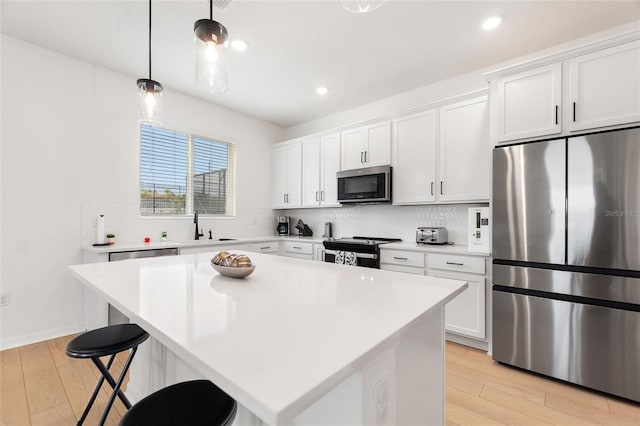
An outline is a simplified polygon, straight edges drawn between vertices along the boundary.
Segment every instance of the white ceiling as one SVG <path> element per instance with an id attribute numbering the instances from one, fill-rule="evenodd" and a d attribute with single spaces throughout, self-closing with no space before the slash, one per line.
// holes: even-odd
<path id="1" fill-rule="evenodd" d="M 365 14 L 348 13 L 337 0 L 244 1 L 234 0 L 224 11 L 216 10 L 213 17 L 228 28 L 231 37 L 242 37 L 250 43 L 247 52 L 230 52 L 229 92 L 215 96 L 194 88 L 193 22 L 208 17 L 208 0 L 153 1 L 153 77 L 169 89 L 183 92 L 286 127 L 302 123 L 477 69 L 606 29 L 640 19 L 640 1 L 404 1 L 388 0 L 378 10 Z M 133 92 L 136 78 L 147 77 L 147 46 L 148 2 L 143 0 L 87 0 L 63 1 L 1 0 L 1 33 L 131 76 Z M 480 29 L 482 18 L 495 13 L 502 15 L 504 24 L 492 33 Z M 317 85 L 326 85 L 331 91 L 321 98 L 313 92 Z"/>

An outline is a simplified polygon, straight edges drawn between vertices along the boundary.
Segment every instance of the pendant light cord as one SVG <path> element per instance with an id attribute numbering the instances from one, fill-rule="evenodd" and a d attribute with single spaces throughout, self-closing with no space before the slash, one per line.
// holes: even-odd
<path id="1" fill-rule="evenodd" d="M 152 70 L 151 63 L 151 54 L 152 56 L 151 49 L 151 39 L 152 19 L 152 0 L 149 0 L 149 56 L 149 80 L 152 80 L 152 75 L 151 68 Z"/>
<path id="2" fill-rule="evenodd" d="M 213 20 L 213 0 L 210 0 L 210 20 Z"/>

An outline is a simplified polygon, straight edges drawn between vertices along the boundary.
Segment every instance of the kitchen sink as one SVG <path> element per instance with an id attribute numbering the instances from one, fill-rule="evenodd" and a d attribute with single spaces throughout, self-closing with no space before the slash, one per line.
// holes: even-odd
<path id="1" fill-rule="evenodd" d="M 202 239 L 196 240 L 193 242 L 200 243 L 212 243 L 226 241 L 235 241 L 238 239 L 228 238 L 224 238 L 212 239 L 204 238 Z"/>

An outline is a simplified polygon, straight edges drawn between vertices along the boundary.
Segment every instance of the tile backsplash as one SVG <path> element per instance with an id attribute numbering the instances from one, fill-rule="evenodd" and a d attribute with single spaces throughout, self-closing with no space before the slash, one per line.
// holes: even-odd
<path id="1" fill-rule="evenodd" d="M 468 245 L 468 208 L 481 206 L 486 207 L 488 203 L 475 204 L 402 206 L 386 205 L 358 205 L 336 208 L 279 210 L 277 214 L 291 216 L 292 228 L 299 218 L 313 229 L 314 236 L 322 237 L 325 222 L 332 222 L 333 237 L 339 238 L 357 235 L 379 237 L 400 238 L 404 241 L 415 241 L 415 232 L 417 227 L 447 227 L 449 241 L 459 245 Z M 293 227 L 291 234 L 297 234 L 297 230 Z"/>
<path id="2" fill-rule="evenodd" d="M 152 242 L 160 242 L 162 230 L 168 233 L 168 241 L 188 241 L 194 239 L 194 231 L 193 216 L 176 217 L 172 218 L 162 217 L 140 217 L 138 203 L 110 202 L 88 202 L 82 204 L 81 246 L 88 246 L 95 242 L 96 220 L 98 215 L 103 214 L 105 224 L 104 233 L 115 233 L 117 242 L 142 242 L 145 237 L 150 237 Z M 240 238 L 275 235 L 275 212 L 269 208 L 238 208 L 236 216 L 232 218 L 215 218 L 201 215 L 199 219 L 199 225 L 205 235 L 204 238 L 208 238 L 208 230 L 212 229 L 213 238 Z"/>

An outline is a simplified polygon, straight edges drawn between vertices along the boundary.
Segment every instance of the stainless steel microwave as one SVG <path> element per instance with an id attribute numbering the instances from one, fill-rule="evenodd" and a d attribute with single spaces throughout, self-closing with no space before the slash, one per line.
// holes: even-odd
<path id="1" fill-rule="evenodd" d="M 343 171 L 337 173 L 338 189 L 338 201 L 341 203 L 379 203 L 391 201 L 391 166 L 379 166 L 373 167 Z"/>

